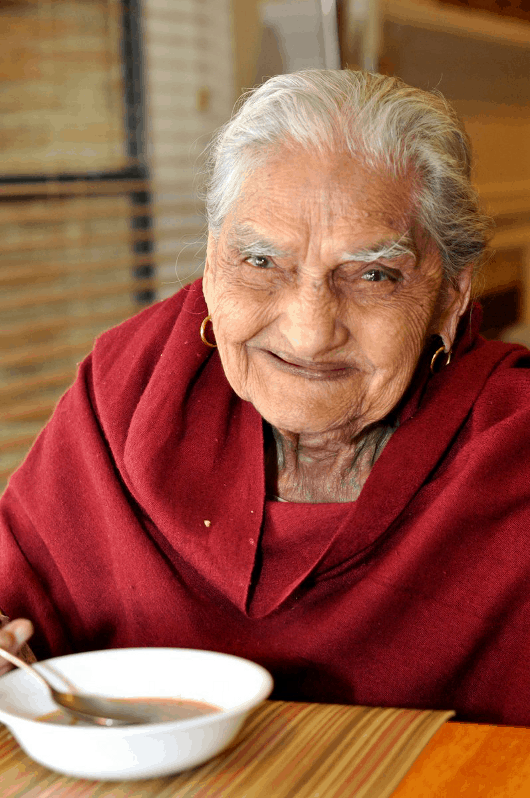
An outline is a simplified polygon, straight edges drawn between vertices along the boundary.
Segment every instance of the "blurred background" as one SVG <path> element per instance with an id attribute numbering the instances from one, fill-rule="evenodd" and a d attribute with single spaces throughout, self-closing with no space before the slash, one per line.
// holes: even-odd
<path id="1" fill-rule="evenodd" d="M 530 2 L 521 0 L 259 0 L 0 0 L 0 415 L 0 491 L 50 415 L 57 400 L 74 378 L 77 363 L 91 350 L 95 336 L 201 275 L 205 228 L 199 180 L 203 151 L 213 130 L 227 120 L 240 93 L 271 75 L 307 67 L 359 67 L 396 75 L 421 88 L 441 90 L 459 110 L 476 149 L 475 182 L 497 225 L 493 243 L 495 251 L 477 285 L 484 307 L 483 334 L 530 344 Z"/>

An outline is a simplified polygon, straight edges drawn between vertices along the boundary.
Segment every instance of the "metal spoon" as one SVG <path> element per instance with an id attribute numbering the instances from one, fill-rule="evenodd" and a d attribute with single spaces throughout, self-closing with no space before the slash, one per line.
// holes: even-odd
<path id="1" fill-rule="evenodd" d="M 122 709 L 119 705 L 121 699 L 111 699 L 85 694 L 61 692 L 52 687 L 44 677 L 33 667 L 14 655 L 0 647 L 0 656 L 16 666 L 24 670 L 40 682 L 49 692 L 56 703 L 74 717 L 88 723 L 108 727 L 153 722 L 157 720 L 153 705 L 149 705 L 148 702 L 136 701 Z"/>

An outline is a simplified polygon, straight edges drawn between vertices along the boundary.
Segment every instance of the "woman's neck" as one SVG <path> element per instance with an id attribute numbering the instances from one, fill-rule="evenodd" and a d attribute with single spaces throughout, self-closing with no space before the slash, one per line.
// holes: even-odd
<path id="1" fill-rule="evenodd" d="M 275 428 L 267 424 L 265 428 L 266 454 L 266 483 L 269 496 L 292 502 L 350 502 L 356 500 L 374 464 L 396 428 L 387 420 L 364 430 L 354 439 L 349 438 L 342 431 L 319 434 L 297 434 Z"/>

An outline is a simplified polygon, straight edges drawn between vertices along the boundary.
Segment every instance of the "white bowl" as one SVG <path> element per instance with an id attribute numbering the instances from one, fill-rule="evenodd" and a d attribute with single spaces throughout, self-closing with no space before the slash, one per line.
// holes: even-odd
<path id="1" fill-rule="evenodd" d="M 160 777 L 202 764 L 226 748 L 237 734 L 249 712 L 270 694 L 273 684 L 271 675 L 259 665 L 235 656 L 200 650 L 161 648 L 131 648 L 89 652 L 50 659 L 35 666 L 61 690 L 65 686 L 51 674 L 64 674 L 80 691 L 120 698 L 179 698 L 212 704 L 221 708 L 221 712 L 178 721 L 117 727 L 65 726 L 39 721 L 39 717 L 57 708 L 35 679 L 21 670 L 14 670 L 0 678 L 0 718 L 30 757 L 53 770 L 80 778 L 121 780 Z"/>

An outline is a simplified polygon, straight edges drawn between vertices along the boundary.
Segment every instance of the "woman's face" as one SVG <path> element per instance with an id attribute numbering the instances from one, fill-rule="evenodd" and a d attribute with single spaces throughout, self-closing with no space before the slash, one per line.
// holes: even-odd
<path id="1" fill-rule="evenodd" d="M 444 284 L 440 254 L 414 221 L 410 181 L 398 180 L 368 169 L 344 154 L 331 160 L 287 150 L 251 174 L 244 185 L 238 202 L 224 224 L 217 242 L 210 237 L 204 279 L 205 295 L 225 373 L 235 392 L 278 429 L 296 433 L 322 433 L 346 429 L 353 435 L 387 415 L 403 396 L 429 335 L 441 331 L 452 342 L 457 321 L 468 301 L 469 275 L 462 276 L 460 291 Z"/>

